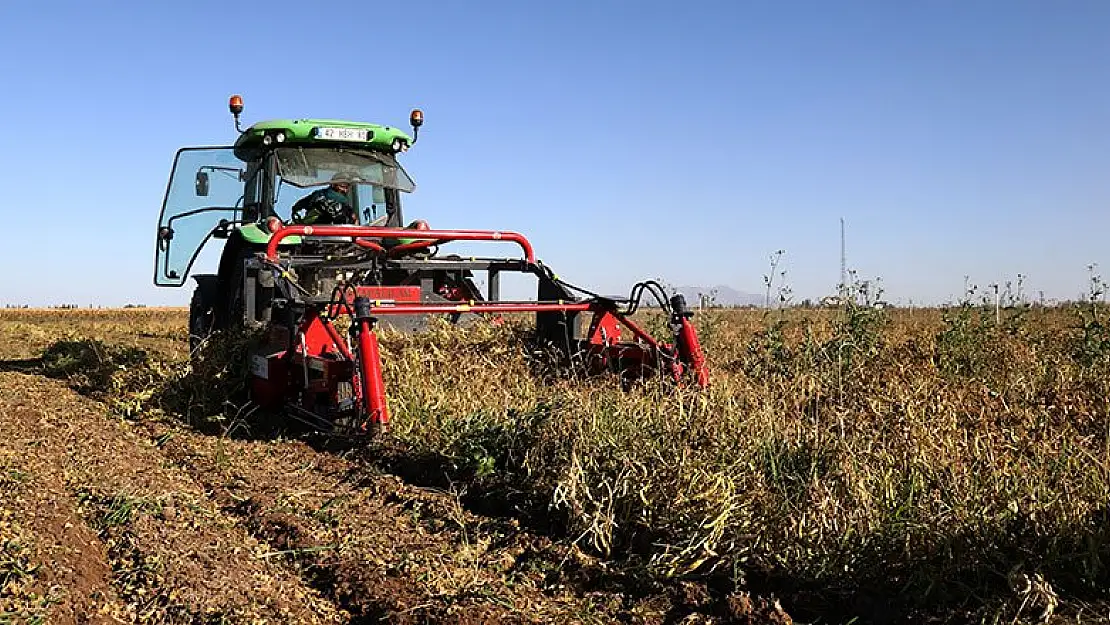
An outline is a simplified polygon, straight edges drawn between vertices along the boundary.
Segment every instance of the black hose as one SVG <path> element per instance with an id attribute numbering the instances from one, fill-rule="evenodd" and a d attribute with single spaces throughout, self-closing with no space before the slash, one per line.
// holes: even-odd
<path id="1" fill-rule="evenodd" d="M 341 307 L 349 316 L 354 317 L 354 311 L 352 303 L 347 301 L 344 296 L 348 289 L 357 297 L 357 289 L 352 285 L 348 283 L 344 283 L 334 287 L 326 310 L 330 310 L 334 307 Z"/>
<path id="2" fill-rule="evenodd" d="M 653 280 L 647 280 L 634 285 L 629 298 L 629 307 L 621 314 L 632 315 L 640 308 L 644 291 L 649 292 L 658 303 L 663 311 L 669 315 L 671 312 L 671 307 L 664 288 L 657 282 Z"/>
<path id="3" fill-rule="evenodd" d="M 655 280 L 645 280 L 634 285 L 628 298 L 622 302 L 627 304 L 627 308 L 620 313 L 626 316 L 634 314 L 640 307 L 644 291 L 650 293 L 665 313 L 671 315 L 671 307 L 664 287 Z M 549 268 L 544 267 L 547 278 L 569 290 L 575 291 L 584 295 L 595 301 L 614 301 L 613 298 L 605 297 L 581 287 L 574 285 L 556 277 Z"/>

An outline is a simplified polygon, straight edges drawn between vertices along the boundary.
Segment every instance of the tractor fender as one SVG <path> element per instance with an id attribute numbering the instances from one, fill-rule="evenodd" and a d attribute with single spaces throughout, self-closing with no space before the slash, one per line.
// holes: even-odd
<path id="1" fill-rule="evenodd" d="M 214 274 L 196 274 L 192 276 L 197 284 L 196 290 L 202 294 L 201 296 L 206 303 L 214 302 L 218 286 L 218 276 Z"/>
<path id="2" fill-rule="evenodd" d="M 269 241 L 272 235 L 262 228 L 261 224 L 248 224 L 239 228 L 237 231 L 242 239 L 250 244 L 259 245 L 266 245 Z M 282 239 L 280 246 L 301 244 L 301 237 L 297 236 L 290 236 Z"/>

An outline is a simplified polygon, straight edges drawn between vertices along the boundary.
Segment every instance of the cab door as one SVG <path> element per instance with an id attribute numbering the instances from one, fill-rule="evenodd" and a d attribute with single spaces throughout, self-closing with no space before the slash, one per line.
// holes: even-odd
<path id="1" fill-rule="evenodd" d="M 235 157 L 232 147 L 183 148 L 177 152 L 160 215 L 157 232 L 154 283 L 158 286 L 182 286 L 199 252 L 212 236 L 226 235 L 226 228 L 242 221 L 243 197 L 247 175 L 246 164 Z"/>

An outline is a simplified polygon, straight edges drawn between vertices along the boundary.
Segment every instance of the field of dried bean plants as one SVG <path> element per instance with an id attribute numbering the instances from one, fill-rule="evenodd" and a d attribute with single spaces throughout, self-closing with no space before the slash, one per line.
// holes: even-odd
<path id="1" fill-rule="evenodd" d="M 703 310 L 696 319 L 713 369 L 709 392 L 665 392 L 652 381 L 625 393 L 614 380 L 569 381 L 543 375 L 511 325 L 385 339 L 384 356 L 395 429 L 387 439 L 357 443 L 302 435 L 233 401 L 241 379 L 217 356 L 189 365 L 183 310 L 0 310 L 0 622 L 309 623 L 419 622 L 756 623 L 1101 622 L 1110 607 L 1110 314 L 1100 305 L 985 309 L 969 304 L 944 310 L 884 310 L 852 305 L 840 310 Z"/>

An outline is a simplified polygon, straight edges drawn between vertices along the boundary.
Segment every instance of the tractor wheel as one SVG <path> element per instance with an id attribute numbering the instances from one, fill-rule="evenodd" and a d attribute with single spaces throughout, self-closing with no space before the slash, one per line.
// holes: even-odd
<path id="1" fill-rule="evenodd" d="M 225 252 L 225 258 L 221 260 L 220 275 L 220 302 L 215 329 L 226 330 L 242 328 L 245 311 L 245 302 L 243 286 L 245 268 L 244 263 L 255 253 L 256 249 L 250 245 L 239 241 L 234 248 Z"/>
<path id="2" fill-rule="evenodd" d="M 189 344 L 190 354 L 194 354 L 205 339 L 210 335 L 214 328 L 215 318 L 215 285 L 214 280 L 210 280 L 211 276 L 197 276 L 198 283 L 194 290 L 190 303 L 189 314 Z"/>
<path id="3" fill-rule="evenodd" d="M 243 283 L 245 253 L 240 252 L 230 273 L 228 287 L 227 285 L 225 328 L 236 329 L 242 327 L 245 311 Z"/>

